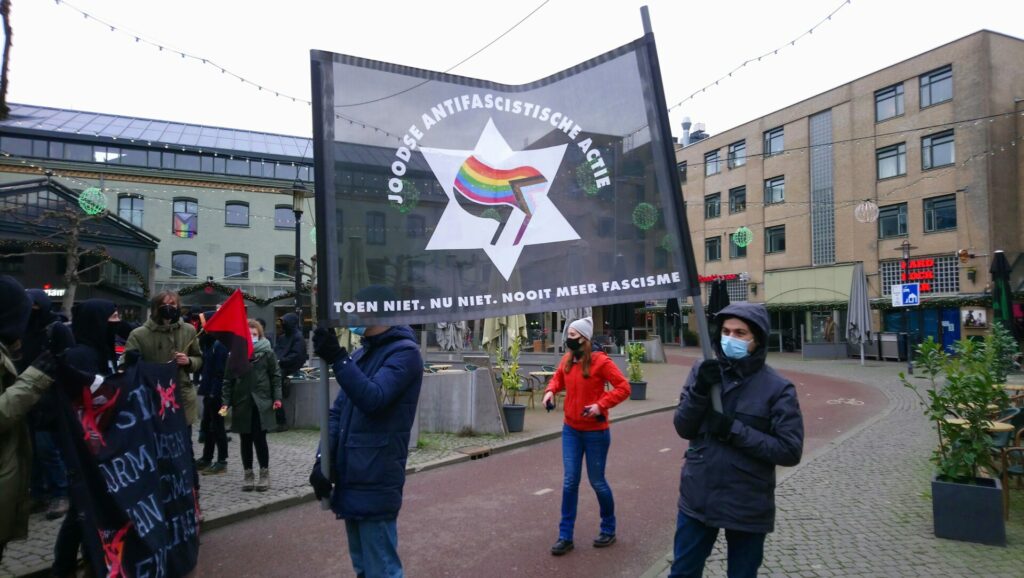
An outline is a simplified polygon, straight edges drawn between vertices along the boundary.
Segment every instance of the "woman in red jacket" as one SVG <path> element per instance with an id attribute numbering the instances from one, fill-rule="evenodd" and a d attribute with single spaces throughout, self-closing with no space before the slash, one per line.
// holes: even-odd
<path id="1" fill-rule="evenodd" d="M 553 397 L 558 391 L 567 390 L 564 406 L 565 418 L 562 437 L 564 474 L 559 539 L 551 549 L 552 555 L 561 556 L 574 548 L 573 536 L 583 458 L 586 458 L 588 479 L 598 498 L 601 520 L 600 534 L 593 542 L 593 546 L 599 548 L 610 546 L 616 541 L 613 492 L 605 479 L 605 466 L 611 438 L 607 416 L 610 409 L 625 400 L 630 394 L 630 385 L 613 361 L 604 352 L 592 350 L 593 323 L 591 318 L 582 318 L 569 325 L 566 343 L 570 351 L 565 355 L 546 389 L 543 401 L 548 408 L 553 407 Z M 605 383 L 610 383 L 614 388 L 606 392 Z"/>

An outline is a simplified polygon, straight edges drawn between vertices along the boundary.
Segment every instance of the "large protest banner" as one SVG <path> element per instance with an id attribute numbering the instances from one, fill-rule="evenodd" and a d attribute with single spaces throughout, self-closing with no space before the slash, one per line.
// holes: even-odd
<path id="1" fill-rule="evenodd" d="M 68 465 L 71 498 L 81 530 L 86 557 L 97 577 L 170 578 L 187 575 L 196 565 L 199 545 L 189 437 L 180 396 L 175 381 L 177 367 L 173 364 L 154 364 L 139 362 L 121 373 L 108 377 L 95 389 L 86 385 L 81 391 L 61 396 L 65 417 L 61 429 L 61 448 Z"/>
<path id="2" fill-rule="evenodd" d="M 652 34 L 549 77 L 527 84 L 514 86 L 313 50 L 312 65 L 320 297 L 334 323 L 365 325 L 446 321 L 695 295 L 699 292 L 677 180 L 658 73 Z M 376 300 L 357 300 L 356 295 L 367 284 L 387 287 Z"/>

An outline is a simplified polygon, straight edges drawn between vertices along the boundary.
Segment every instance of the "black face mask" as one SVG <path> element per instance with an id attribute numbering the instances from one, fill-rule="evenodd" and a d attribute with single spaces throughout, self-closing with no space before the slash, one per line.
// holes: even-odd
<path id="1" fill-rule="evenodd" d="M 180 316 L 179 309 L 173 305 L 166 304 L 159 307 L 158 312 L 160 318 L 166 320 L 172 324 L 179 320 Z"/>
<path id="2" fill-rule="evenodd" d="M 580 352 L 582 347 L 582 342 L 580 338 L 567 338 L 566 343 L 567 347 L 572 351 L 576 353 Z"/>

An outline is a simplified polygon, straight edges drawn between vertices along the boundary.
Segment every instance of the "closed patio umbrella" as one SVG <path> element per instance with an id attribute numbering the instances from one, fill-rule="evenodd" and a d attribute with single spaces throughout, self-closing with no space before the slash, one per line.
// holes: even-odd
<path id="1" fill-rule="evenodd" d="M 999 323 L 1017 337 L 1012 308 L 1013 302 L 1010 281 L 1011 267 L 1003 250 L 995 250 L 990 269 L 992 281 L 992 302 L 994 323 Z"/>
<path id="2" fill-rule="evenodd" d="M 871 314 L 869 298 L 867 292 L 867 284 L 862 261 L 858 262 L 855 266 L 853 271 L 848 305 L 846 334 L 848 342 L 858 344 L 860 349 L 860 357 L 861 365 L 864 365 L 864 344 L 872 342 L 871 331 Z"/>

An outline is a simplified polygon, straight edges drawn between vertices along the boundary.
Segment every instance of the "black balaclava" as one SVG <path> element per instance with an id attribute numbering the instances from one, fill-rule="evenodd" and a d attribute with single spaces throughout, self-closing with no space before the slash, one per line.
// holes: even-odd
<path id="1" fill-rule="evenodd" d="M 0 275 L 0 316 L 0 339 L 8 348 L 23 337 L 26 331 L 32 308 L 32 301 L 24 289 L 17 280 L 7 275 Z"/>

